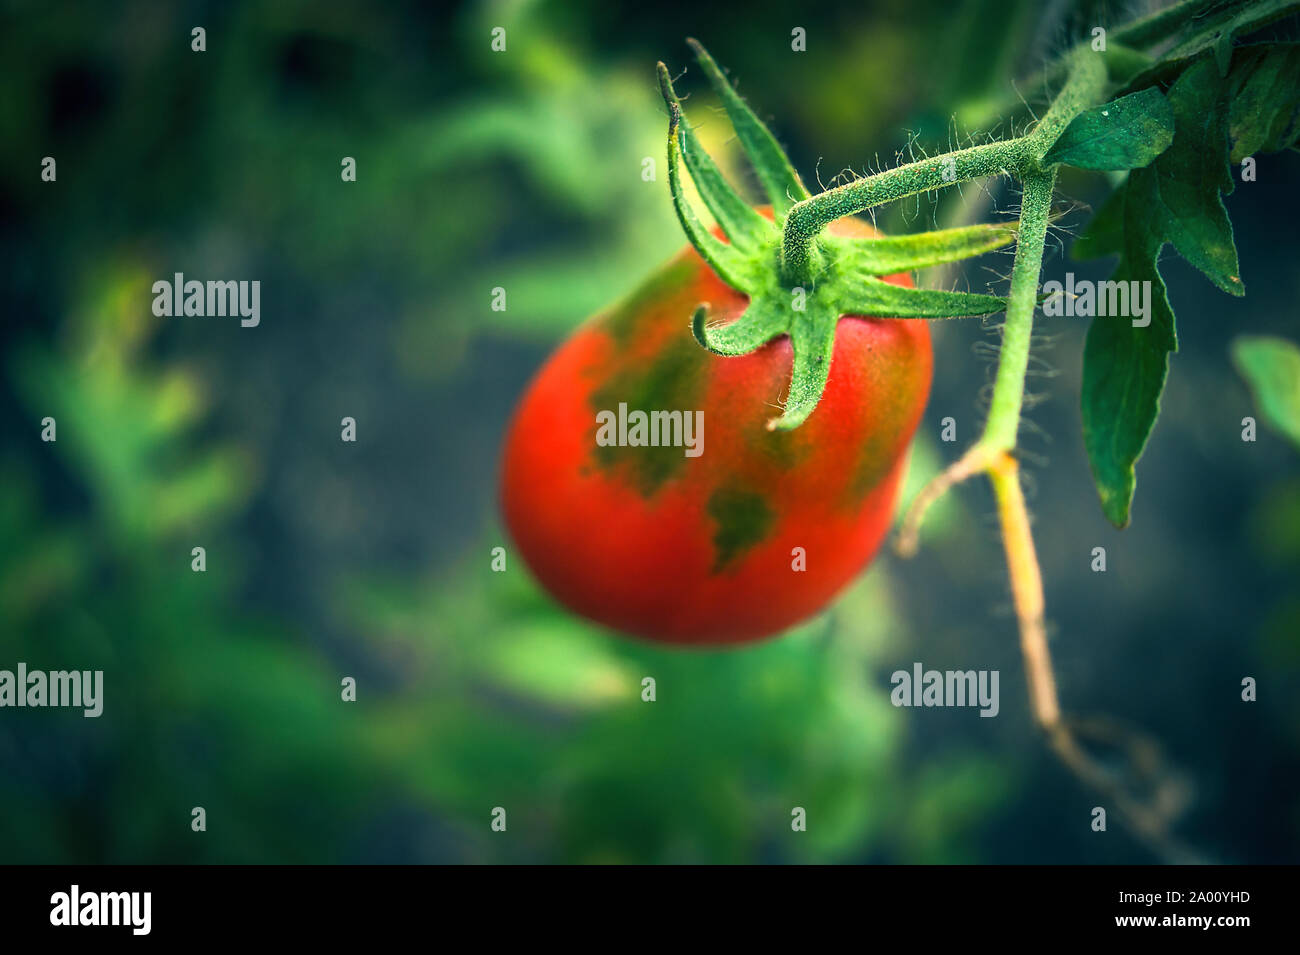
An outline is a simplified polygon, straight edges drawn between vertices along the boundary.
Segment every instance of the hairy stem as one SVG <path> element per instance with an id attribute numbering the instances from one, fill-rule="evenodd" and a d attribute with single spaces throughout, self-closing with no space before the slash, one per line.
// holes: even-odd
<path id="1" fill-rule="evenodd" d="M 1042 167 L 1042 158 L 1074 117 L 1097 103 L 1105 91 L 1106 75 L 1103 60 L 1080 48 L 1068 57 L 1069 78 L 1035 130 L 1020 139 L 964 152 L 986 162 L 996 155 L 1021 181 L 1023 189 L 1019 229 L 998 367 L 988 419 L 982 436 L 971 449 L 918 495 L 905 518 L 897 547 L 904 555 L 915 550 L 922 518 L 931 504 L 956 484 L 978 473 L 987 473 L 993 487 L 1017 619 L 1032 716 L 1047 737 L 1052 750 L 1072 773 L 1107 799 L 1121 821 L 1156 854 L 1172 862 L 1199 861 L 1168 834 L 1168 820 L 1172 813 L 1168 779 L 1147 768 L 1143 782 L 1159 784 L 1149 801 L 1134 795 L 1124 776 L 1112 772 L 1087 752 L 1061 711 L 1046 630 L 1043 584 L 1015 455 L 1045 243 L 1056 177 L 1056 166 Z M 786 225 L 786 249 L 791 250 L 791 221 L 798 229 L 809 230 L 824 218 L 851 213 L 858 202 L 867 208 L 894 192 L 914 194 L 932 166 L 945 160 L 939 156 L 894 179 L 883 174 L 850 185 L 831 201 L 818 205 L 821 196 L 794 206 Z M 1131 751 L 1138 748 L 1131 733 L 1118 735 Z M 1143 768 L 1130 759 L 1131 776 L 1142 775 Z"/>
<path id="2" fill-rule="evenodd" d="M 1027 136 L 970 147 L 900 166 L 832 189 L 795 204 L 790 210 L 783 229 L 782 254 L 783 281 L 792 286 L 805 286 L 811 283 L 815 272 L 815 239 L 832 221 L 900 199 L 997 174 L 1023 175 L 1038 170 L 1039 162 L 1076 114 L 1098 102 L 1106 81 L 1105 63 L 1085 49 L 1070 54 L 1068 79 L 1040 124 Z"/>
<path id="3" fill-rule="evenodd" d="M 784 228 L 782 258 L 783 278 L 790 286 L 806 286 L 811 282 L 814 264 L 813 252 L 815 239 L 825 227 L 839 218 L 868 210 L 882 204 L 979 178 L 1016 170 L 1030 153 L 1026 137 L 976 146 L 908 164 L 842 185 L 794 205 L 787 216 Z"/>
<path id="4" fill-rule="evenodd" d="M 1021 413 L 1034 317 L 1037 306 L 1037 291 L 1056 176 L 1056 167 L 1029 174 L 1024 178 L 1019 237 L 1017 242 L 1000 356 L 989 415 L 981 442 L 986 450 L 1009 450 L 1015 447 Z"/>
<path id="5" fill-rule="evenodd" d="M 1023 189 L 1019 228 L 1000 357 L 989 416 L 981 443 L 987 451 L 1012 450 L 1015 446 L 1023 402 L 1024 386 L 1047 229 L 1058 167 L 1041 168 L 1038 163 L 1075 116 L 1092 105 L 1104 88 L 1106 76 L 1103 64 L 1095 57 L 1079 50 L 1072 56 L 1070 77 L 1039 125 L 1026 138 L 1030 160 L 1021 174 Z"/>

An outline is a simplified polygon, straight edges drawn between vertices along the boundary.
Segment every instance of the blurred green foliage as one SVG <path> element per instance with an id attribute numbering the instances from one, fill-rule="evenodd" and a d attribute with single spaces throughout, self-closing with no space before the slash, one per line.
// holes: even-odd
<path id="1" fill-rule="evenodd" d="M 106 267 L 76 303 L 57 352 L 34 346 L 17 354 L 14 368 L 26 401 L 57 419 L 59 463 L 95 496 L 78 520 L 47 512 L 22 462 L 6 462 L 3 571 L 8 653 L 47 668 L 104 669 L 107 688 L 104 716 L 28 711 L 6 723 L 7 861 L 329 861 L 368 856 L 350 840 L 396 801 L 447 818 L 438 844 L 412 846 L 409 858 L 683 862 L 846 858 L 866 844 L 949 859 L 968 816 L 999 793 L 999 784 L 969 761 L 937 790 L 899 763 L 899 720 L 884 694 L 863 679 L 901 633 L 883 567 L 864 578 L 828 617 L 747 652 L 681 652 L 615 639 L 562 613 L 517 568 L 499 575 L 480 558 L 426 582 L 368 575 L 343 583 L 333 609 L 365 634 L 364 653 L 391 663 L 399 676 L 386 687 L 362 680 L 357 704 L 341 702 L 338 669 L 288 622 L 260 618 L 237 605 L 241 544 L 221 528 L 251 490 L 248 454 L 233 444 L 195 442 L 206 404 L 199 380 L 149 358 L 145 349 L 159 322 L 141 309 L 143 273 L 131 263 Z M 516 842 L 488 833 L 488 811 L 507 806 Z M 189 539 L 206 540 L 210 570 L 193 574 L 186 550 Z M 207 809 L 211 838 L 188 832 L 191 805 Z M 806 835 L 789 831 L 791 807 L 803 806 L 815 822 Z M 642 676 L 657 680 L 656 702 L 641 701 Z M 927 806 L 924 826 L 907 809 L 916 799 Z"/>
<path id="2" fill-rule="evenodd" d="M 2 557 L 5 665 L 105 670 L 105 715 L 89 721 L 78 712 L 7 711 L 0 727 L 0 861 L 718 861 L 963 858 L 971 816 L 1002 792 L 978 761 L 965 756 L 952 774 L 903 762 L 899 718 L 870 674 L 903 635 L 885 567 L 864 578 L 832 613 L 789 636 L 743 652 L 679 652 L 623 640 L 573 619 L 540 593 L 517 563 L 494 575 L 485 554 L 501 535 L 489 515 L 459 551 L 402 568 L 350 567 L 319 587 L 342 642 L 315 638 L 289 601 L 253 599 L 269 566 L 249 514 L 269 492 L 273 432 L 232 417 L 241 358 L 254 340 L 153 318 L 149 286 L 172 271 L 264 275 L 264 285 L 309 289 L 344 273 L 401 289 L 378 331 L 408 377 L 456 378 L 472 333 L 551 341 L 682 244 L 660 181 L 644 180 L 642 158 L 661 153 L 665 126 L 652 84 L 622 63 L 594 69 L 526 4 L 507 12 L 517 55 L 489 63 L 483 43 L 460 67 L 476 77 L 458 96 L 423 95 L 420 68 L 385 62 L 400 21 L 299 5 L 271 8 L 240 4 L 209 20 L 209 50 L 200 60 L 185 48 L 186 20 L 129 6 L 119 28 L 79 31 L 55 10 L 25 10 L 21 35 L 6 36 L 7 53 L 23 62 L 3 121 L 10 140 L 47 126 L 59 161 L 58 189 L 11 195 L 34 242 L 18 289 L 46 312 L 12 333 L 4 367 L 16 413 L 27 423 L 54 417 L 58 441 L 37 443 L 26 423 L 3 459 Z M 344 280 L 310 306 L 331 329 L 355 303 Z M 338 189 L 338 156 L 358 154 L 358 189 Z M 470 13 L 456 31 L 485 31 L 501 9 Z M 6 178 L 26 183 L 29 158 L 6 157 Z M 490 312 L 485 291 L 507 286 L 511 309 Z M 488 830 L 492 807 L 509 810 L 508 837 Z M 358 677 L 358 702 L 340 700 L 340 679 Z M 271 337 L 272 360 L 292 364 L 296 352 Z M 190 831 L 191 807 L 206 808 L 208 833 Z M 191 571 L 190 546 L 206 547 L 207 572 Z M 807 809 L 809 832 L 791 832 L 792 807 Z M 656 678 L 658 700 L 641 702 L 642 677 Z M 701 133 L 723 152 L 721 123 Z"/>
<path id="3" fill-rule="evenodd" d="M 1300 446 L 1300 347 L 1285 339 L 1265 336 L 1241 336 L 1233 341 L 1232 358 L 1239 372 L 1250 386 L 1261 414 L 1268 423 Z"/>

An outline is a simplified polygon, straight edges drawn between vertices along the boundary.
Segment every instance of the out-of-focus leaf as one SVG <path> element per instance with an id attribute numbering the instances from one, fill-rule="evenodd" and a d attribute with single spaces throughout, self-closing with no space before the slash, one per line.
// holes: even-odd
<path id="1" fill-rule="evenodd" d="M 1231 354 L 1238 371 L 1250 386 L 1257 406 L 1264 419 L 1300 447 L 1300 348 L 1295 343 L 1282 338 L 1265 336 L 1239 336 L 1231 343 Z"/>

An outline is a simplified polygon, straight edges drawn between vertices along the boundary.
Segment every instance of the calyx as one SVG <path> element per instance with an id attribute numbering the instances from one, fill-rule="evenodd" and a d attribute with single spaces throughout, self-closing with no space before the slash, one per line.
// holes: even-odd
<path id="1" fill-rule="evenodd" d="M 816 203 L 773 136 L 733 88 L 715 62 L 696 40 L 688 40 L 730 119 L 741 146 L 771 206 L 774 219 L 769 220 L 739 196 L 700 145 L 684 115 L 665 64 L 657 64 L 660 88 L 668 109 L 668 176 L 674 206 L 688 240 L 721 279 L 750 298 L 749 305 L 739 319 L 723 325 L 709 323 L 708 303 L 700 304 L 692 317 L 692 331 L 700 345 L 723 357 L 745 355 L 782 335 L 789 335 L 794 355 L 791 383 L 783 414 L 768 421 L 769 430 L 791 430 L 804 422 L 818 404 L 826 384 L 838 320 L 846 314 L 918 320 L 994 314 L 1006 308 L 1005 298 L 979 294 L 903 287 L 882 280 L 884 276 L 964 259 L 1011 244 L 1017 232 L 1012 224 L 983 224 L 894 237 L 850 238 L 821 233 L 803 238 L 811 243 L 799 259 L 809 267 L 796 270 L 789 266 L 784 225 L 791 209 L 798 203 Z M 727 241 L 719 239 L 701 223 L 686 198 L 682 180 L 683 165 Z"/>

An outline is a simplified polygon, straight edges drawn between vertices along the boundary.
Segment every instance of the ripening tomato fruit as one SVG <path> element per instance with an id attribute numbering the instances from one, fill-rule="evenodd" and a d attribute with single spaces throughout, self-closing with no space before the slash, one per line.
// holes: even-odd
<path id="1" fill-rule="evenodd" d="M 698 303 L 710 302 L 714 319 L 732 320 L 745 311 L 747 296 L 726 285 L 689 246 L 624 302 L 583 325 L 546 361 L 518 405 L 505 442 L 501 491 L 505 521 L 521 555 L 544 587 L 572 611 L 618 630 L 665 642 L 700 645 L 746 641 L 781 631 L 821 610 L 873 557 L 891 523 L 909 444 L 926 404 L 933 364 L 927 322 L 846 315 L 838 321 L 827 385 L 813 414 L 795 431 L 768 430 L 791 381 L 792 349 L 786 336 L 739 357 L 721 357 L 704 350 L 691 334 L 690 317 Z M 617 414 L 631 411 L 703 413 L 698 457 L 681 445 L 639 446 L 598 443 L 598 413 Z M 876 233 L 858 219 L 835 223 L 830 232 L 869 238 Z M 900 273 L 885 280 L 909 288 L 912 281 Z"/>
<path id="2" fill-rule="evenodd" d="M 773 137 L 697 41 L 688 41 L 729 117 L 737 139 L 772 207 L 756 211 L 731 187 L 695 136 L 664 62 L 655 66 L 668 117 L 667 176 L 670 196 L 690 246 L 623 303 L 583 326 L 546 362 L 519 404 L 505 444 L 501 495 L 506 523 L 525 560 L 548 591 L 576 612 L 622 631 L 679 644 L 737 643 L 777 632 L 817 612 L 869 561 L 889 528 L 910 442 L 928 397 L 932 360 L 927 319 L 1003 311 L 1006 301 L 995 296 L 914 288 L 904 271 L 955 261 L 1008 245 L 1016 231 L 997 222 L 889 239 L 844 213 L 870 207 L 874 192 L 855 182 L 812 196 Z M 684 185 L 687 175 L 718 225 L 712 235 L 702 227 Z"/>

